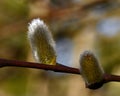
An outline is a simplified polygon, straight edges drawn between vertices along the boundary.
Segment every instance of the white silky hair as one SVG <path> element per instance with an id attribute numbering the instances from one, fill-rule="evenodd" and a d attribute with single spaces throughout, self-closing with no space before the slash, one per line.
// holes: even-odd
<path id="1" fill-rule="evenodd" d="M 43 63 L 45 63 L 41 61 L 42 55 L 42 50 L 44 55 L 44 53 L 49 56 L 53 56 L 53 54 L 56 58 L 56 50 L 55 41 L 54 41 L 51 33 L 47 26 L 43 21 L 44 20 L 38 19 L 34 19 L 30 22 L 32 23 L 29 23 L 28 32 L 28 38 L 30 42 L 31 47 L 33 52 L 34 57 L 37 62 Z M 50 59 L 46 57 L 46 58 L 43 59 Z"/>

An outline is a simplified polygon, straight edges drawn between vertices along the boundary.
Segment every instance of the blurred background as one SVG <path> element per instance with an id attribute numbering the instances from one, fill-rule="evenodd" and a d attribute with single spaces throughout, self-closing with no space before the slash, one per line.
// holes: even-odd
<path id="1" fill-rule="evenodd" d="M 64 65 L 79 68 L 79 62 L 80 54 L 86 50 L 90 50 L 96 54 L 105 71 L 112 74 L 120 74 L 120 58 L 119 60 L 120 53 L 119 48 L 120 50 L 120 0 L 61 0 L 0 0 L 0 58 L 25 61 L 35 62 L 33 58 L 32 54 L 27 37 L 28 26 L 30 21 L 35 18 L 40 18 L 44 20 L 49 27 L 52 33 L 56 43 L 57 58 L 57 62 L 58 62 Z M 25 68 L 8 67 L 0 69 L 0 96 L 120 96 L 120 83 L 112 83 L 106 84 L 101 88 L 95 91 L 90 90 L 86 88 L 83 80 L 80 75 L 66 74 L 62 74 L 49 71 L 35 69 Z"/>

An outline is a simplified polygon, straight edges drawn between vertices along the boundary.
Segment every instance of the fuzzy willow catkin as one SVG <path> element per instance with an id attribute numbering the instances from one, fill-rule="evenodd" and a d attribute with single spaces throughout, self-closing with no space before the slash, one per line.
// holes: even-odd
<path id="1" fill-rule="evenodd" d="M 42 20 L 38 19 L 34 19 L 29 25 L 28 30 L 28 36 L 30 43 L 33 53 L 34 57 L 36 61 L 44 64 L 55 65 L 56 63 L 56 54 L 55 47 L 55 43 L 54 41 L 51 33 L 47 26 Z"/>
<path id="2" fill-rule="evenodd" d="M 92 53 L 88 51 L 86 51 L 81 55 L 80 60 L 80 70 L 81 74 L 83 77 L 85 81 L 87 87 L 91 89 L 96 89 L 102 86 L 103 74 L 104 74 L 103 70 L 99 64 L 99 63 L 95 55 Z"/>

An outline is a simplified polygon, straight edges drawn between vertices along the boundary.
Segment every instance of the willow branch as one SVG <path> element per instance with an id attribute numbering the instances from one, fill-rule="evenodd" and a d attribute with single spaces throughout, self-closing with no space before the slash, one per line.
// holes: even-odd
<path id="1" fill-rule="evenodd" d="M 66 66 L 63 65 L 58 63 L 55 65 L 48 65 L 39 63 L 31 62 L 27 62 L 14 60 L 10 60 L 2 59 L 0 57 L 0 65 L 1 69 L 3 67 L 20 67 L 31 68 L 40 69 L 53 71 L 58 72 L 67 73 L 76 74 L 80 75 L 80 70 L 79 69 Z M 104 73 L 106 74 L 103 74 L 103 79 L 100 83 L 104 84 L 112 81 L 116 82 L 120 82 L 120 76 L 108 74 Z M 97 89 L 95 86 L 93 87 Z"/>
<path id="2" fill-rule="evenodd" d="M 110 81 L 120 82 L 120 76 L 116 75 L 106 74 L 104 74 L 104 79 L 105 83 L 112 82 Z"/>
<path id="3" fill-rule="evenodd" d="M 13 67 L 20 67 L 33 68 L 47 70 L 55 71 L 56 72 L 69 73 L 76 74 L 80 74 L 80 73 L 79 69 L 68 67 L 61 64 L 58 64 L 58 63 L 55 65 L 49 65 L 38 63 L 33 62 L 35 63 L 32 62 L 26 62 L 22 61 L 12 60 L 0 59 L 0 67 L 8 67 L 12 66 Z"/>

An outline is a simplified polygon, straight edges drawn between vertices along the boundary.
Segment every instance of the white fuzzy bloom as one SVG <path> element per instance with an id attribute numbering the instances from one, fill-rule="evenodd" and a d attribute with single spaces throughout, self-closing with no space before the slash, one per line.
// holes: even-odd
<path id="1" fill-rule="evenodd" d="M 28 30 L 28 36 L 32 50 L 33 51 L 34 57 L 36 61 L 41 63 L 54 65 L 56 62 L 56 56 L 55 47 L 55 43 L 53 39 L 52 35 L 47 26 L 42 20 L 38 19 L 34 19 L 29 25 Z"/>

